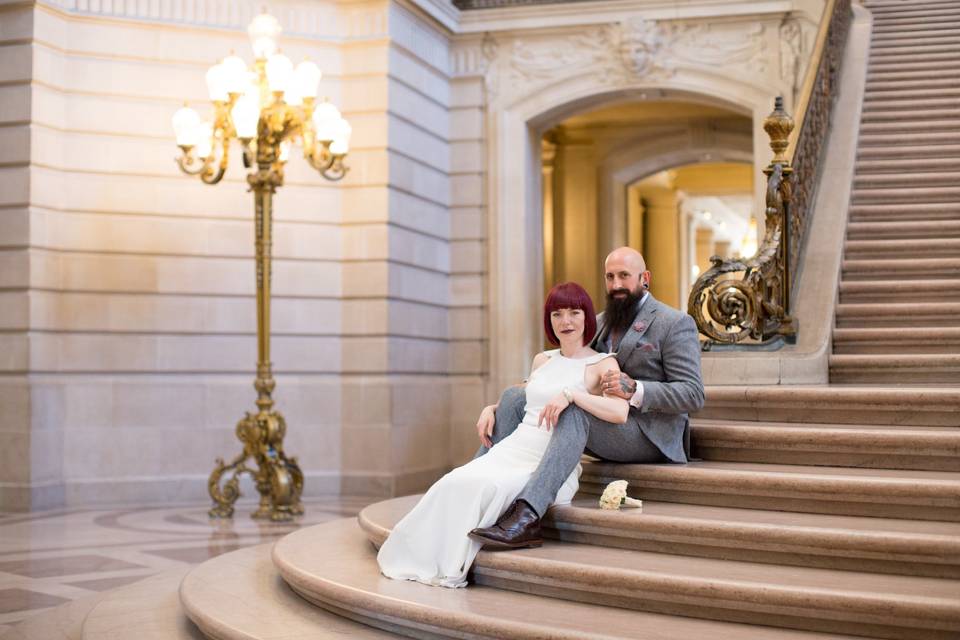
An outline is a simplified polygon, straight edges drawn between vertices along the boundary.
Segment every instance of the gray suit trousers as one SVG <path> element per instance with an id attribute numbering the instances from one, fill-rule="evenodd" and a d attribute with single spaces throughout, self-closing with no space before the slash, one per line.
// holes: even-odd
<path id="1" fill-rule="evenodd" d="M 517 498 L 525 500 L 542 517 L 553 502 L 562 484 L 575 468 L 584 452 L 610 461 L 644 463 L 669 461 L 642 432 L 635 416 L 635 411 L 631 411 L 626 423 L 619 425 L 605 422 L 574 405 L 564 410 L 561 414 L 554 434 L 537 469 Z M 495 414 L 496 420 L 492 440 L 494 445 L 512 433 L 523 419 L 525 403 L 525 389 L 512 386 L 503 392 Z M 475 458 L 487 452 L 487 447 L 481 446 Z"/>

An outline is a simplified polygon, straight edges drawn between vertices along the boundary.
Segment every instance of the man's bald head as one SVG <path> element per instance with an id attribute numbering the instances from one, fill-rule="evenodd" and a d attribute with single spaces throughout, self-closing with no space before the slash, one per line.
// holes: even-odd
<path id="1" fill-rule="evenodd" d="M 604 278 L 608 295 L 615 298 L 625 298 L 628 294 L 638 296 L 642 295 L 645 288 L 649 287 L 650 274 L 646 269 L 645 261 L 639 252 L 627 246 L 616 249 L 609 254 L 605 261 L 605 271 Z"/>
<path id="2" fill-rule="evenodd" d="M 623 246 L 612 251 L 607 257 L 605 261 L 605 267 L 612 262 L 628 264 L 639 272 L 647 271 L 643 256 L 639 252 L 632 248 L 627 246 Z"/>

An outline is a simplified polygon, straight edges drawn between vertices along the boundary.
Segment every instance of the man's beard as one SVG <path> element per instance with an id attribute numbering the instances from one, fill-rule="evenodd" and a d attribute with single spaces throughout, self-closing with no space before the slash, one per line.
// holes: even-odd
<path id="1" fill-rule="evenodd" d="M 615 334 L 620 336 L 624 335 L 636 316 L 637 304 L 645 292 L 641 287 L 631 292 L 624 289 L 619 289 L 608 292 L 604 318 L 607 335 Z M 627 293 L 625 297 L 621 298 L 613 297 L 619 293 Z"/>

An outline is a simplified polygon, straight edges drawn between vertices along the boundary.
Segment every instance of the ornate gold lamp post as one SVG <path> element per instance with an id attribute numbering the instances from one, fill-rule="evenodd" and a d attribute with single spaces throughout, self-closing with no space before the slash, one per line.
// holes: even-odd
<path id="1" fill-rule="evenodd" d="M 173 116 L 173 125 L 182 154 L 177 160 L 180 169 L 208 184 L 217 184 L 227 171 L 230 141 L 236 137 L 242 149 L 244 167 L 253 168 L 246 178 L 254 195 L 258 350 L 257 374 L 254 386 L 257 392 L 257 413 L 247 413 L 235 428 L 244 450 L 228 464 L 219 458 L 207 484 L 214 503 L 210 517 L 231 517 L 239 492 L 239 478 L 244 472 L 252 475 L 260 496 L 260 506 L 251 516 L 281 521 L 303 513 L 300 499 L 304 478 L 295 458 L 288 458 L 282 448 L 287 423 L 275 408 L 272 393 L 275 387 L 270 358 L 270 298 L 273 194 L 283 183 L 285 165 L 292 146 L 301 146 L 305 160 L 329 180 L 340 180 L 348 170 L 343 161 L 348 149 L 351 127 L 332 104 L 316 100 L 321 72 L 315 63 L 304 60 L 295 69 L 290 59 L 277 51 L 276 40 L 282 30 L 276 18 L 264 13 L 254 18 L 248 29 L 256 59 L 250 71 L 242 59 L 232 54 L 209 69 L 205 78 L 214 110 L 213 121 L 203 122 L 197 112 L 185 106 Z"/>

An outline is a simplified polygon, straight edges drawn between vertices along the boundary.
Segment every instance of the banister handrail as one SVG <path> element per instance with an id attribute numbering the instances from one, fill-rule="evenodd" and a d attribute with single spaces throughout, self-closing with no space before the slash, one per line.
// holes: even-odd
<path id="1" fill-rule="evenodd" d="M 851 13 L 850 0 L 828 0 L 798 104 L 802 109 L 798 124 L 784 111 L 782 96 L 776 99 L 775 108 L 764 124 L 775 156 L 764 172 L 768 178 L 764 237 L 753 257 L 727 259 L 716 255 L 711 258 L 712 266 L 696 280 L 688 302 L 688 313 L 694 317 L 700 333 L 706 336 L 705 349 L 717 343 L 737 344 L 747 340 L 768 344 L 777 341 L 795 342 L 798 327 L 791 308 L 791 292 L 795 282 L 819 174 L 820 159 L 828 132 L 841 58 L 849 29 Z"/>

